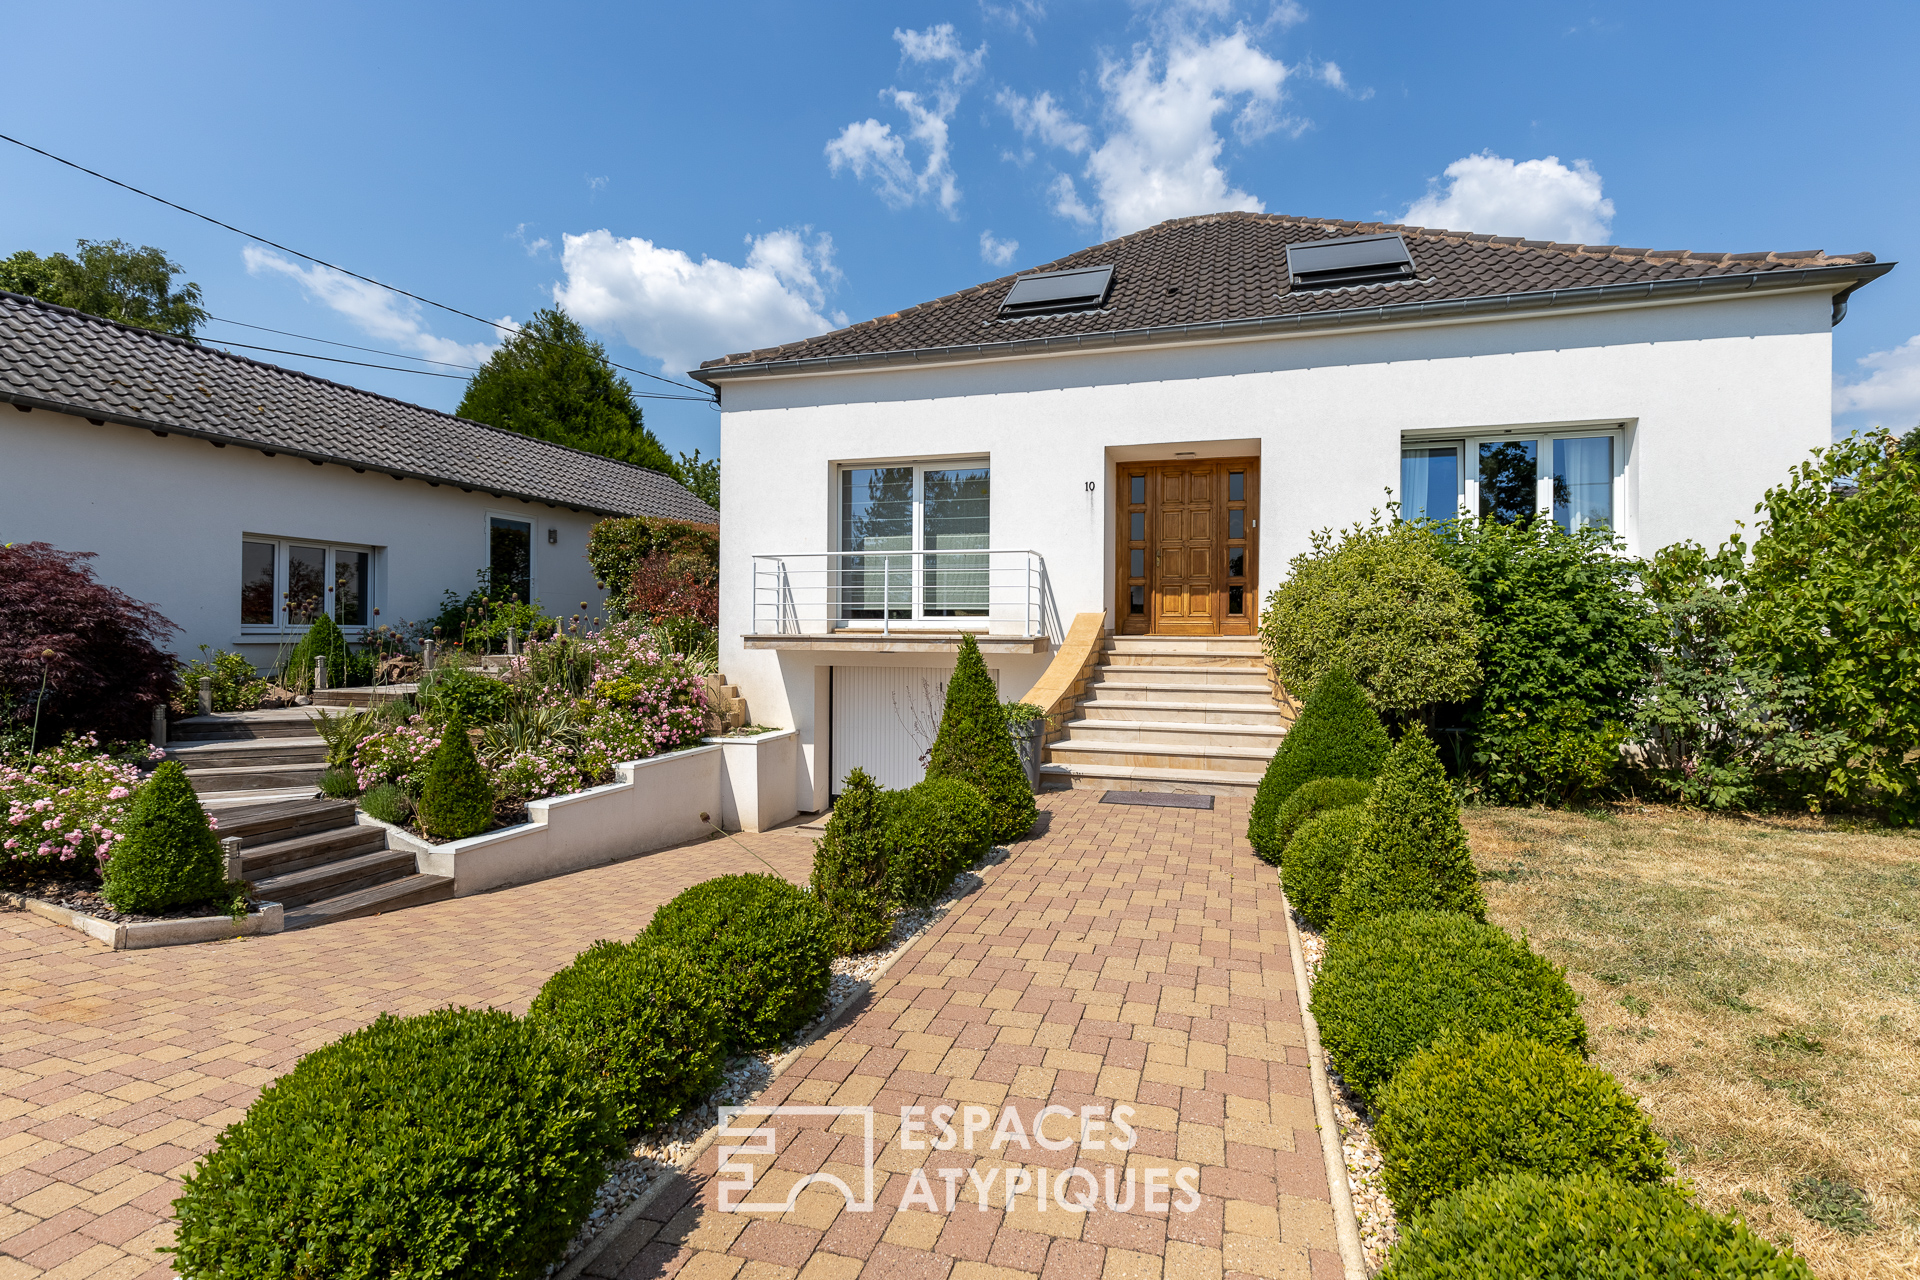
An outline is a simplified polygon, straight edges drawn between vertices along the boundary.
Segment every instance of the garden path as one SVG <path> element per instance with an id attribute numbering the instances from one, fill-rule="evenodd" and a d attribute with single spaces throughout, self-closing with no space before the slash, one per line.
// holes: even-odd
<path id="1" fill-rule="evenodd" d="M 524 1010 L 547 978 L 597 938 L 630 936 L 646 925 L 656 907 L 694 883 L 720 875 L 769 869 L 803 882 L 811 866 L 812 834 L 789 829 L 687 846 L 560 878 L 390 914 L 263 938 L 132 952 L 111 952 L 81 935 L 24 912 L 0 911 L 0 1280 L 158 1280 L 173 1273 L 154 1248 L 171 1242 L 170 1208 L 182 1177 L 267 1083 L 308 1052 L 388 1011 L 407 1015 L 454 1003 Z"/>
<path id="2" fill-rule="evenodd" d="M 585 1269 L 603 1280 L 1019 1280 L 1192 1280 L 1241 1276 L 1335 1279 L 1342 1276 L 1279 885 L 1243 840 L 1248 802 L 1222 798 L 1213 812 L 1100 805 L 1098 791 L 1045 795 L 1041 834 L 1018 845 L 914 945 L 835 1030 L 804 1050 L 759 1100 L 795 1106 L 873 1108 L 875 1168 L 871 1211 L 855 1211 L 841 1191 L 819 1181 L 798 1190 L 789 1212 L 723 1212 L 713 1146 Z M 808 1173 L 833 1173 L 861 1196 L 866 1120 L 857 1114 L 773 1117 L 774 1153 L 741 1157 L 755 1172 L 748 1203 L 784 1202 Z M 901 1108 L 973 1105 L 988 1126 L 967 1134 L 965 1111 L 952 1121 L 958 1143 L 946 1151 L 902 1149 Z M 1123 1155 L 1106 1141 L 1124 1135 L 1082 1123 L 1126 1105 L 1137 1137 Z M 1039 1131 L 1061 1150 L 1014 1139 L 1010 1111 L 1025 1135 Z M 1148 1186 L 1154 1173 L 1174 1184 L 1150 1209 Z M 1091 1183 L 1102 1202 L 1087 1213 L 1061 1207 L 1085 1201 Z"/>

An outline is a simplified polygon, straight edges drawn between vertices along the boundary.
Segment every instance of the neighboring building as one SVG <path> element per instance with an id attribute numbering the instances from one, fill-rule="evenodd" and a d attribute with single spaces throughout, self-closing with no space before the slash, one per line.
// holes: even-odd
<path id="1" fill-rule="evenodd" d="M 64 550 L 97 552 L 91 566 L 101 580 L 155 606 L 181 629 L 173 647 L 188 657 L 202 644 L 244 653 L 263 670 L 324 610 L 356 639 L 370 626 L 432 617 L 448 589 L 464 597 L 486 569 L 561 616 L 603 601 L 584 556 L 589 529 L 605 515 L 653 515 L 711 524 L 718 515 L 668 476 L 15 294 L 0 293 L 0 400 L 13 407 L 0 409 L 0 541 L 46 541 Z"/>
<path id="2" fill-rule="evenodd" d="M 1607 525 L 1639 554 L 1683 538 L 1717 545 L 1771 485 L 1830 437 L 1831 331 L 1852 292 L 1891 268 L 1869 254 L 1672 252 L 1562 244 L 1376 224 L 1236 213 L 1173 220 L 1051 263 L 813 339 L 709 362 L 693 375 L 721 391 L 727 540 L 722 552 L 721 663 L 761 722 L 797 726 L 803 742 L 801 808 L 819 808 L 856 763 L 895 785 L 918 777 L 931 704 L 962 627 L 980 631 L 1006 699 L 1036 686 L 1075 619 L 1098 614 L 1121 635 L 1067 738 L 1050 749 L 1055 782 L 1245 791 L 1277 740 L 1286 710 L 1258 697 L 1258 670 L 1210 674 L 1188 655 L 1207 650 L 1248 668 L 1260 604 L 1316 530 L 1353 524 L 1394 497 L 1408 514 L 1548 512 L 1564 526 Z"/>

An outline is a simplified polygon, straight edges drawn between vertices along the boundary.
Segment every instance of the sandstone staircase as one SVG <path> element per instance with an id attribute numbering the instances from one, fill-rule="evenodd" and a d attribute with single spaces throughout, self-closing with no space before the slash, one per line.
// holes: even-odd
<path id="1" fill-rule="evenodd" d="M 353 802 L 316 798 L 226 808 L 220 811 L 218 835 L 242 840 L 242 878 L 252 884 L 256 897 L 284 905 L 286 930 L 386 912 L 453 898 L 453 880 L 417 873 L 414 852 L 389 849 L 386 828 L 356 824 Z"/>
<path id="2" fill-rule="evenodd" d="M 1133 636 L 1110 637 L 1062 739 L 1049 744 L 1041 772 L 1043 788 L 1092 788 L 1252 796 L 1290 721 L 1270 689 L 1257 638 Z"/>
<path id="3" fill-rule="evenodd" d="M 312 728 L 313 708 L 298 707 L 197 716 L 173 721 L 168 730 L 167 758 L 180 761 L 203 804 L 210 808 L 311 797 L 325 768 L 326 746 Z"/>

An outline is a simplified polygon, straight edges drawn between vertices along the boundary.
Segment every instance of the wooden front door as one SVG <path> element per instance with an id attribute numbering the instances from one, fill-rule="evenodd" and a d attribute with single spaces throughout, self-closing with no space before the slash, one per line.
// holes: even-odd
<path id="1" fill-rule="evenodd" d="M 1121 634 L 1251 635 L 1256 623 L 1257 459 L 1211 459 L 1202 461 L 1130 464 L 1119 467 L 1117 602 Z"/>

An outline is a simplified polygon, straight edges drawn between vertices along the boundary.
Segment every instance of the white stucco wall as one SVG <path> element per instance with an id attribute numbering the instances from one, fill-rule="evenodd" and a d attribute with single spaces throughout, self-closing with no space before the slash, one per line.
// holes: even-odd
<path id="1" fill-rule="evenodd" d="M 1365 331 L 728 381 L 723 396 L 722 668 L 742 689 L 756 721 L 800 729 L 804 789 L 823 799 L 824 654 L 744 650 L 739 637 L 751 628 L 752 555 L 834 547 L 834 467 L 844 462 L 986 455 L 992 459 L 992 546 L 1041 549 L 1060 616 L 1112 609 L 1113 464 L 1192 448 L 1219 456 L 1251 451 L 1261 456 L 1260 590 L 1271 590 L 1316 529 L 1361 520 L 1398 484 L 1402 433 L 1626 423 L 1627 491 L 1619 529 L 1640 554 L 1685 537 L 1716 546 L 1790 468 L 1830 438 L 1830 295 L 1815 291 Z M 1016 698 L 1042 674 L 1045 658 L 1001 660 L 1003 697 Z M 927 655 L 908 655 L 899 664 L 927 666 Z M 866 655 L 841 662 L 896 662 Z"/>
<path id="2" fill-rule="evenodd" d="M 24 413 L 0 404 L 0 542 L 46 541 L 63 550 L 98 552 L 91 564 L 98 579 L 156 607 L 182 630 L 171 641 L 175 653 L 196 657 L 198 644 L 243 652 L 261 668 L 271 667 L 279 646 L 273 638 L 242 634 L 240 617 L 242 535 L 375 546 L 374 600 L 382 623 L 419 620 L 437 613 L 445 589 L 466 595 L 489 560 L 487 516 L 491 512 L 533 522 L 533 591 L 550 613 L 569 615 L 585 600 L 598 612 L 603 600 L 584 555 L 593 514 L 419 481 L 263 453 L 237 445 L 217 448 L 206 442 L 41 410 Z"/>

